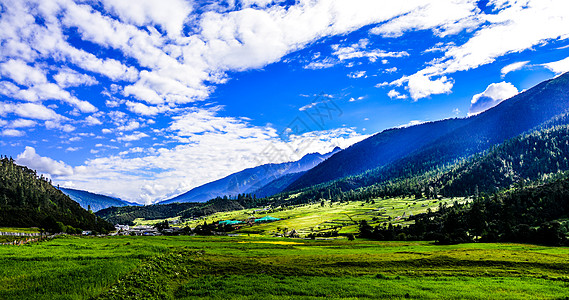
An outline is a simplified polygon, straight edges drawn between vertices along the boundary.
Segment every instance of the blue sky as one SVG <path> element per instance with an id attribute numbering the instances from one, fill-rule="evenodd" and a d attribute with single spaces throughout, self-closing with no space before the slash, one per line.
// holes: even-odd
<path id="1" fill-rule="evenodd" d="M 258 0 L 204 1 L 171 0 L 95 1 L 46 0 L 0 0 L 0 153 L 51 177 L 55 184 L 106 194 L 141 203 L 151 203 L 185 192 L 191 188 L 258 164 L 296 160 L 306 153 L 331 151 L 336 145 L 343 148 L 387 128 L 479 113 L 534 85 L 569 70 L 569 4 L 566 0 L 484 1 L 451 0 L 391 1 L 367 0 L 316 0 L 286 1 Z"/>

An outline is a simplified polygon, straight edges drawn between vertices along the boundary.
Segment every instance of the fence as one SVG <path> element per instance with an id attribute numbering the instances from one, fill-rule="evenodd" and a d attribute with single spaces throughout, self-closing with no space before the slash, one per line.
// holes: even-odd
<path id="1" fill-rule="evenodd" d="M 12 232 L 0 232 L 0 236 L 26 236 L 30 237 L 35 236 L 40 236 L 43 234 L 39 233 L 30 233 Z"/>
<path id="2" fill-rule="evenodd" d="M 36 242 L 42 241 L 47 239 L 51 239 L 55 237 L 64 234 L 62 233 L 58 233 L 50 235 L 46 235 L 39 233 L 16 233 L 6 232 L 2 232 L 0 233 L 4 233 L 0 235 L 9 236 L 26 236 L 31 237 L 26 239 L 21 239 L 10 242 L 2 243 L 0 243 L 0 245 L 15 245 L 19 246 L 27 243 Z M 15 235 L 17 234 L 24 234 L 22 235 Z M 34 236 L 36 237 L 34 238 L 30 238 Z"/>

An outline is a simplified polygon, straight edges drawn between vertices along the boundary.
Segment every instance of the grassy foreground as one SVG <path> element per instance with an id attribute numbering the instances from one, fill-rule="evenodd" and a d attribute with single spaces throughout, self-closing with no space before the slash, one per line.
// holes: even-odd
<path id="1" fill-rule="evenodd" d="M 363 298 L 466 299 L 565 299 L 569 286 L 569 249 L 515 244 L 473 244 L 438 246 L 423 242 L 377 242 L 361 240 L 351 241 L 344 240 L 326 241 L 236 237 L 112 237 L 100 238 L 64 237 L 33 245 L 0 247 L 0 299 L 152 299 L 359 299 Z"/>

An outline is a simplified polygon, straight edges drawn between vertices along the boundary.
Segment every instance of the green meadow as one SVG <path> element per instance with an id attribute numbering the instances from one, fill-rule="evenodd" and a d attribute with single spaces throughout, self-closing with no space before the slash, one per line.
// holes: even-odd
<path id="1" fill-rule="evenodd" d="M 216 213 L 199 219 L 186 222 L 182 226 L 194 227 L 205 222 L 210 223 L 225 220 L 245 220 L 251 217 L 260 218 L 268 215 L 281 219 L 280 221 L 255 225 L 251 227 L 246 226 L 235 232 L 239 233 L 270 235 L 284 231 L 296 230 L 302 237 L 308 234 L 336 230 L 341 234 L 352 233 L 357 233 L 359 229 L 357 223 L 362 220 L 366 220 L 371 225 L 376 225 L 385 222 L 403 225 L 410 224 L 406 217 L 428 211 L 426 209 L 436 210 L 441 202 L 451 205 L 455 201 L 461 203 L 470 200 L 463 198 L 447 198 L 439 200 L 396 197 L 387 199 L 378 199 L 368 202 L 362 201 L 338 202 L 324 201 L 324 203 L 306 204 L 291 206 L 281 206 L 264 210 L 258 208 Z M 150 220 L 136 219 L 135 224 L 140 225 L 151 225 L 165 220 Z M 177 218 L 166 219 L 172 220 Z"/>
<path id="2" fill-rule="evenodd" d="M 308 240 L 242 236 L 234 237 L 192 237 L 186 236 L 164 237 L 118 237 L 61 237 L 49 241 L 21 246 L 0 246 L 0 299 L 266 299 L 374 299 L 379 298 L 406 299 L 564 299 L 569 289 L 569 248 L 561 248 L 514 244 L 467 244 L 442 246 L 424 242 L 379 242 L 363 240 Z"/>

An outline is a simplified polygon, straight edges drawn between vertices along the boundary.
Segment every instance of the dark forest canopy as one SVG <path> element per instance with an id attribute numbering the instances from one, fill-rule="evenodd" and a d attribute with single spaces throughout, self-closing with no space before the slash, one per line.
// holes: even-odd
<path id="1" fill-rule="evenodd" d="M 475 197 L 472 202 L 461 204 L 455 202 L 452 206 L 440 205 L 438 210 L 417 215 L 412 217 L 415 223 L 407 227 L 395 226 L 383 224 L 373 227 L 364 222 L 360 223 L 360 236 L 380 240 L 436 240 L 441 243 L 486 242 L 510 242 L 533 243 L 551 245 L 569 245 L 568 233 L 569 229 L 569 178 L 564 178 L 543 185 L 527 187 L 519 187 L 510 191 Z"/>

